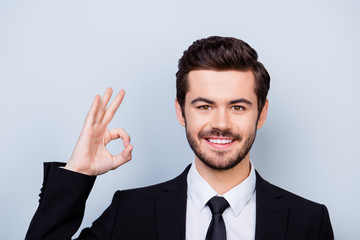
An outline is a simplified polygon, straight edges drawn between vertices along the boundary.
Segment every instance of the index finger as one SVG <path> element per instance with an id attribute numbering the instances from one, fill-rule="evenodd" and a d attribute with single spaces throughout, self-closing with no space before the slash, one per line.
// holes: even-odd
<path id="1" fill-rule="evenodd" d="M 110 105 L 106 110 L 103 120 L 103 122 L 108 123 L 111 121 L 117 110 L 122 102 L 125 95 L 125 91 L 122 89 L 121 89 L 114 100 L 113 101 Z"/>
<path id="2" fill-rule="evenodd" d="M 96 113 L 96 112 L 101 100 L 101 97 L 98 95 L 96 95 L 94 100 L 93 101 L 92 105 L 87 115 L 85 120 L 85 124 L 92 124 L 95 120 L 94 121 Z"/>

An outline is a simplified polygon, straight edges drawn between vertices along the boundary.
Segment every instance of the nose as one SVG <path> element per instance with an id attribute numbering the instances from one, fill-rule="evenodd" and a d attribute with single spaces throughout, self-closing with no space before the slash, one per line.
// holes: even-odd
<path id="1" fill-rule="evenodd" d="M 222 130 L 226 130 L 231 128 L 231 123 L 229 113 L 224 109 L 220 109 L 219 107 L 215 112 L 214 110 L 213 118 L 211 122 L 211 127 L 217 129 Z"/>

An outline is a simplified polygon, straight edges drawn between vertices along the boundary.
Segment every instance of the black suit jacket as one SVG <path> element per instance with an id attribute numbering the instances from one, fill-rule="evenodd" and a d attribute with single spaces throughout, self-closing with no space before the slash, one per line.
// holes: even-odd
<path id="1" fill-rule="evenodd" d="M 187 178 L 188 166 L 183 173 L 176 178 L 167 182 L 152 186 L 136 189 L 121 191 L 115 193 L 111 204 L 98 219 L 94 222 L 92 226 L 83 230 L 78 239 L 149 239 L 170 240 L 185 239 L 185 231 L 187 192 Z M 329 240 L 334 238 L 328 212 L 325 206 L 309 201 L 277 187 L 267 182 L 257 172 L 256 193 L 256 227 L 255 240 L 275 240 L 286 239 L 291 240 L 304 239 L 309 240 L 314 239 Z M 80 226 L 85 208 L 85 203 L 93 185 L 95 178 L 58 168 L 58 163 L 46 163 L 45 167 L 43 187 L 40 196 L 40 204 L 30 224 L 27 234 L 25 239 L 70 239 Z"/>

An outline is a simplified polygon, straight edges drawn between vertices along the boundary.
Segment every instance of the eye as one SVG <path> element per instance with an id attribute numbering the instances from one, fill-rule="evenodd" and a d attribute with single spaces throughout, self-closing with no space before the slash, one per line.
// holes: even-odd
<path id="1" fill-rule="evenodd" d="M 208 110 L 212 109 L 212 107 L 208 105 L 205 105 L 197 107 L 201 110 L 207 111 Z"/>
<path id="2" fill-rule="evenodd" d="M 232 109 L 236 111 L 240 111 L 244 110 L 244 107 L 240 106 L 234 106 L 230 109 Z"/>

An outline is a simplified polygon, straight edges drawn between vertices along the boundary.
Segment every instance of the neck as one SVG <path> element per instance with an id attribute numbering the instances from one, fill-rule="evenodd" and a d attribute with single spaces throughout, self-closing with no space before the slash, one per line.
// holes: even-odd
<path id="1" fill-rule="evenodd" d="M 195 164 L 196 168 L 200 175 L 218 194 L 222 195 L 236 186 L 246 179 L 250 173 L 250 166 L 249 153 L 241 162 L 234 167 L 230 169 L 226 170 L 218 170 L 212 169 L 207 166 L 200 160 L 196 156 L 195 160 Z"/>

